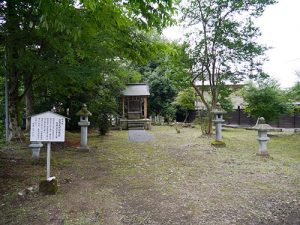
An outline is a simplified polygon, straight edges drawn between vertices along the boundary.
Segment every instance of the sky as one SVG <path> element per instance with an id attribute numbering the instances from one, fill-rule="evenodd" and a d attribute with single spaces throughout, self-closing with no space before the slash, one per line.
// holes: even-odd
<path id="1" fill-rule="evenodd" d="M 265 62 L 263 68 L 270 76 L 278 81 L 282 88 L 288 88 L 294 85 L 299 78 L 295 75 L 295 71 L 300 71 L 300 0 L 279 0 L 277 4 L 273 5 L 267 7 L 263 15 L 257 19 L 257 24 L 260 28 L 262 35 L 259 39 L 259 42 L 273 48 L 266 52 L 266 55 L 270 61 Z M 171 40 L 178 40 L 183 38 L 184 29 L 180 27 L 173 27 L 165 29 L 163 33 L 165 37 Z"/>

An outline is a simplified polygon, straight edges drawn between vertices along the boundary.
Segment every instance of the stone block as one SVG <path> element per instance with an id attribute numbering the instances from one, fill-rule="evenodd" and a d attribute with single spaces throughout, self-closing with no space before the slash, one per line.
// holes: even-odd
<path id="1" fill-rule="evenodd" d="M 43 179 L 40 181 L 39 188 L 39 192 L 46 194 L 48 194 L 53 195 L 57 193 L 58 187 L 58 183 L 56 179 L 55 178 L 53 179 Z"/>
<path id="2" fill-rule="evenodd" d="M 215 147 L 220 148 L 226 147 L 226 143 L 222 141 L 218 141 L 216 140 L 212 142 L 211 145 Z"/>

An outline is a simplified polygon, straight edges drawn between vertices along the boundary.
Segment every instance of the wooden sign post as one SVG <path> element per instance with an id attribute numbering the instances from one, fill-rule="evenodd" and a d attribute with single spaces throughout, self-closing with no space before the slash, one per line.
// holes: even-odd
<path id="1" fill-rule="evenodd" d="M 31 117 L 31 122 L 30 141 L 45 142 L 47 143 L 47 169 L 46 182 L 41 180 L 40 186 L 40 192 L 46 192 L 41 189 L 42 181 L 43 185 L 47 185 L 50 181 L 51 183 L 56 182 L 57 187 L 57 182 L 54 177 L 50 177 L 50 169 L 51 147 L 51 142 L 65 142 L 65 121 L 66 117 L 60 115 L 49 111 L 50 112 L 46 112 L 39 114 L 35 115 Z M 57 190 L 56 186 L 56 189 L 55 194 Z"/>

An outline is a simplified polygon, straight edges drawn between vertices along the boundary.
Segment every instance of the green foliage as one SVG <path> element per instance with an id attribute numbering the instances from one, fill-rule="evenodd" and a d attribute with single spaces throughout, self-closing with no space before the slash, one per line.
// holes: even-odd
<path id="1" fill-rule="evenodd" d="M 182 91 L 180 91 L 177 95 L 175 99 L 174 104 L 182 108 L 187 111 L 188 110 L 194 110 L 195 108 L 195 101 L 196 99 L 194 90 L 191 86 L 190 88 L 187 88 Z"/>
<path id="2" fill-rule="evenodd" d="M 158 37 L 157 43 L 161 44 L 157 46 L 158 51 L 156 52 L 156 56 L 152 58 L 148 65 L 138 68 L 143 75 L 143 80 L 147 81 L 152 74 L 153 73 L 159 74 L 162 76 L 166 76 L 171 82 L 174 87 L 179 90 L 186 88 L 190 86 L 189 79 L 189 73 L 190 61 L 185 51 L 186 46 L 168 42 L 162 40 Z"/>
<path id="3" fill-rule="evenodd" d="M 204 135 L 208 135 L 210 134 L 209 129 L 209 124 L 210 116 L 208 112 L 204 110 L 205 111 L 202 111 L 200 115 L 199 120 L 200 125 L 202 134 Z"/>
<path id="4" fill-rule="evenodd" d="M 226 80 L 235 83 L 240 82 L 247 78 L 253 79 L 266 77 L 266 74 L 262 72 L 262 64 L 264 60 L 263 54 L 267 48 L 256 41 L 260 34 L 259 30 L 255 25 L 253 21 L 256 17 L 260 16 L 268 5 L 274 4 L 277 0 L 257 0 L 253 1 L 219 0 L 191 0 L 183 9 L 183 18 L 186 24 L 192 31 L 189 35 L 189 53 L 192 61 L 191 74 L 191 81 L 198 95 L 209 112 L 214 109 L 219 98 L 220 88 Z M 208 100 L 195 84 L 195 80 L 202 82 L 202 89 L 209 84 L 211 98 Z M 207 101 L 211 100 L 211 104 Z"/>
<path id="5" fill-rule="evenodd" d="M 289 90 L 288 95 L 294 105 L 294 113 L 298 115 L 300 115 L 300 107 L 299 105 L 295 105 L 295 102 L 299 102 L 300 100 L 300 82 L 298 82 Z M 300 78 L 300 72 L 298 72 L 296 73 L 299 78 Z"/>
<path id="6" fill-rule="evenodd" d="M 54 105 L 59 108 L 59 112 L 65 114 L 67 109 L 70 109 L 71 125 L 75 127 L 77 119 L 72 118 L 83 102 L 94 104 L 92 100 L 100 104 L 102 96 L 95 94 L 98 99 L 94 99 L 94 94 L 97 89 L 109 90 L 113 93 L 110 102 L 114 102 L 124 84 L 129 81 L 138 81 L 141 77 L 137 71 L 126 71 L 129 63 L 146 63 L 157 51 L 156 39 L 144 32 L 153 27 L 160 29 L 172 22 L 171 16 L 174 10 L 174 6 L 171 1 L 146 0 L 108 1 L 85 0 L 81 1 L 68 0 L 56 1 L 49 0 L 37 1 L 28 0 L 20 1 L 13 0 L 1 3 L 0 16 L 2 20 L 0 30 L 1 50 L 6 45 L 10 93 L 10 118 L 19 118 L 22 114 L 23 98 L 32 90 L 34 94 L 33 102 L 27 103 L 26 108 L 33 107 L 35 112 L 48 110 Z M 11 128 L 16 131 L 21 124 L 13 123 Z"/>
<path id="7" fill-rule="evenodd" d="M 149 114 L 156 115 L 160 115 L 164 117 L 169 121 L 172 121 L 174 119 L 176 111 L 176 107 L 172 104 L 178 91 L 179 91 L 189 86 L 188 67 L 189 60 L 184 47 L 175 43 L 171 43 L 161 39 L 157 33 L 153 33 L 153 36 L 156 37 L 158 50 L 155 57 L 151 59 L 147 65 L 140 66 L 137 68 L 142 75 L 142 81 L 147 83 L 150 87 L 149 108 Z"/>
<path id="8" fill-rule="evenodd" d="M 189 111 L 194 110 L 195 108 L 195 102 L 196 98 L 194 90 L 191 86 L 190 88 L 187 88 L 177 94 L 175 101 L 172 103 L 179 108 L 179 112 L 180 110 L 184 111 L 185 115 L 185 117 L 184 121 L 185 123 L 189 115 Z"/>
<path id="9" fill-rule="evenodd" d="M 245 111 L 256 117 L 264 117 L 268 123 L 275 120 L 282 114 L 290 112 L 292 108 L 291 102 L 289 101 L 288 96 L 283 90 L 281 90 L 277 82 L 270 79 L 265 81 L 260 80 L 257 85 L 250 83 L 243 88 L 242 94 L 245 101 L 246 102 Z"/>
<path id="10" fill-rule="evenodd" d="M 221 86 L 220 85 L 219 92 L 218 101 L 221 105 L 222 108 L 227 112 L 232 112 L 234 107 L 230 97 L 231 93 L 232 95 L 233 90 L 227 86 L 225 85 Z"/>
<path id="11" fill-rule="evenodd" d="M 110 87 L 102 88 L 95 90 L 93 99 L 90 101 L 91 113 L 92 111 L 94 116 L 93 116 L 91 121 L 99 128 L 99 131 L 101 135 L 105 135 L 108 131 L 111 124 L 110 125 L 110 120 L 109 120 L 111 116 L 117 115 L 118 107 L 118 102 L 120 94 L 121 89 L 120 91 L 118 84 L 112 81 L 105 83 L 108 85 L 110 85 Z"/>
<path id="12" fill-rule="evenodd" d="M 171 108 L 171 104 L 173 101 L 176 95 L 176 88 L 172 84 L 169 78 L 166 77 L 159 74 L 154 73 L 149 77 L 148 82 L 150 89 L 149 103 L 149 107 L 150 113 L 167 117 L 171 115 L 168 115 L 173 111 Z"/>
<path id="13" fill-rule="evenodd" d="M 300 101 L 300 82 L 297 82 L 291 89 L 289 93 L 290 96 L 292 100 L 296 101 Z"/>
<path id="14" fill-rule="evenodd" d="M 100 113 L 98 116 L 98 122 L 99 120 L 98 126 L 99 124 L 99 129 L 100 135 L 104 135 L 108 132 L 110 125 L 110 123 L 109 119 L 108 114 L 104 113 Z"/>
<path id="15" fill-rule="evenodd" d="M 162 28 L 172 24 L 174 21 L 172 18 L 172 14 L 175 12 L 176 8 L 175 8 L 177 1 L 165 0 L 131 0 L 127 1 L 120 1 L 118 2 L 127 8 L 128 12 L 132 19 L 136 20 L 138 25 L 146 30 L 150 27 L 154 27 L 159 30 L 163 29 Z"/>

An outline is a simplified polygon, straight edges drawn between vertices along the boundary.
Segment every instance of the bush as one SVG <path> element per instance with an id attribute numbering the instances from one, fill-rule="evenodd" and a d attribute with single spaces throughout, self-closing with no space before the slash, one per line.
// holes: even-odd
<path id="1" fill-rule="evenodd" d="M 246 102 L 245 111 L 256 117 L 264 117 L 267 122 L 271 122 L 275 120 L 282 114 L 290 112 L 292 108 L 292 105 L 288 98 L 288 95 L 282 90 L 280 88 L 277 82 L 273 80 L 267 80 L 263 81 L 259 81 L 257 86 L 250 82 L 243 90 L 243 96 Z"/>
<path id="2" fill-rule="evenodd" d="M 109 116 L 105 113 L 101 113 L 99 114 L 99 118 L 98 122 L 100 135 L 104 135 L 108 132 L 110 127 L 110 123 Z"/>

